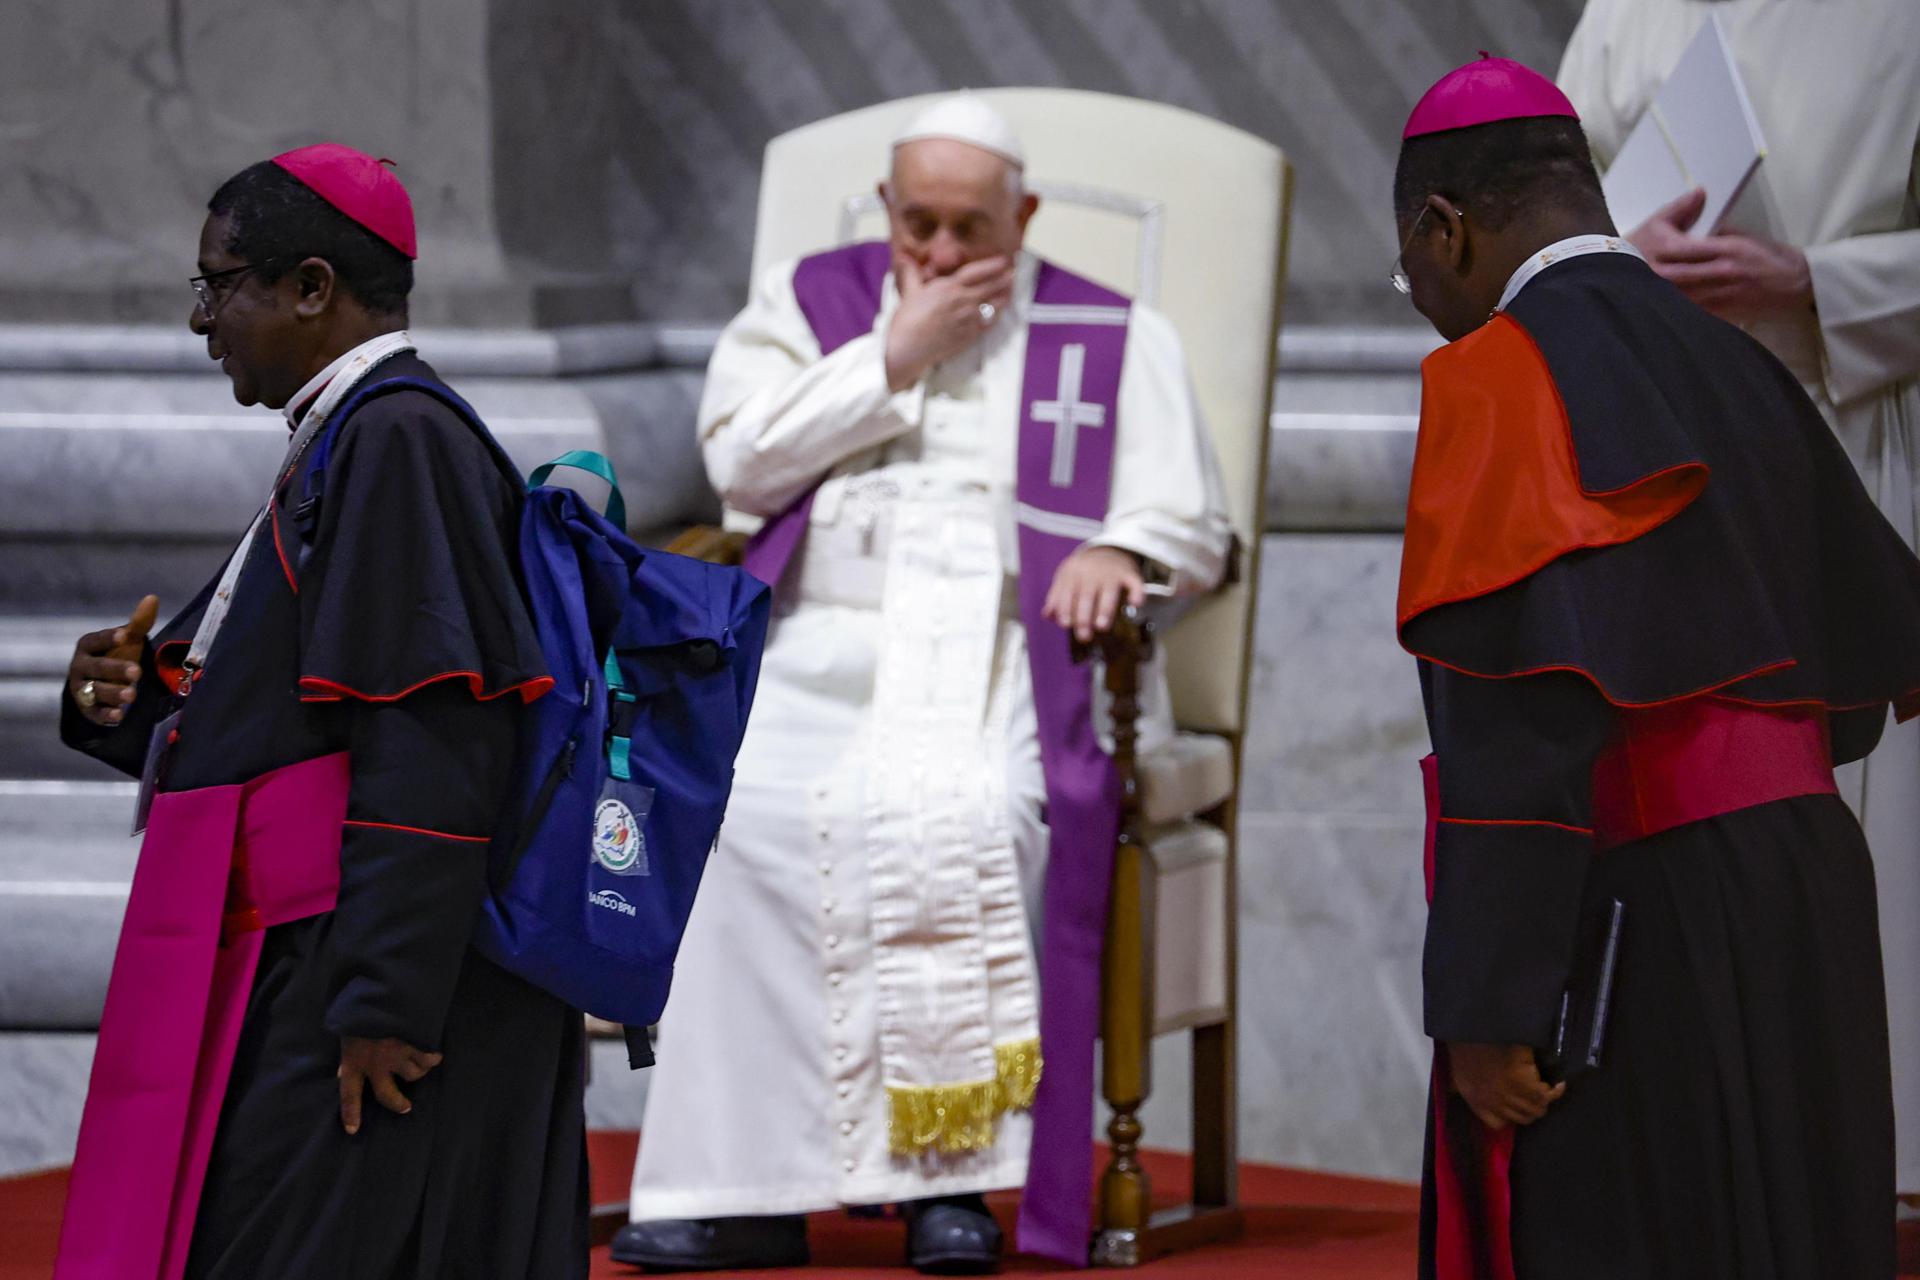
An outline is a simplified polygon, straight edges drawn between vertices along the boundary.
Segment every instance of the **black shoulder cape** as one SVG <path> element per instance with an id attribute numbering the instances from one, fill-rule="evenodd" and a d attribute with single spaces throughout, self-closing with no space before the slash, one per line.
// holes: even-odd
<path id="1" fill-rule="evenodd" d="M 1903 719 L 1920 712 L 1920 563 L 1875 507 L 1824 420 L 1786 369 L 1747 334 L 1698 308 L 1636 258 L 1596 253 L 1548 267 L 1488 326 L 1430 356 L 1423 369 L 1424 395 L 1401 587 L 1400 640 L 1414 655 L 1471 676 L 1507 677 L 1555 671 L 1579 673 L 1616 706 L 1651 705 L 1705 693 L 1763 704 L 1809 703 L 1883 719 L 1889 703 Z"/>

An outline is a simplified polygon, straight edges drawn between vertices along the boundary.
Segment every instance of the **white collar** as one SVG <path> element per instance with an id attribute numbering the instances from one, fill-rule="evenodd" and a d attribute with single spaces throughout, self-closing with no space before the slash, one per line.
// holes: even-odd
<path id="1" fill-rule="evenodd" d="M 1615 235 L 1585 234 L 1560 240 L 1544 247 L 1527 258 L 1510 278 L 1494 311 L 1504 311 L 1521 291 L 1538 273 L 1554 263 L 1572 257 L 1595 253 L 1624 253 L 1637 258 L 1643 257 L 1625 238 Z"/>
<path id="2" fill-rule="evenodd" d="M 314 402 L 342 370 L 361 356 L 373 357 L 368 365 L 400 351 L 412 349 L 414 343 L 405 329 L 377 336 L 343 353 L 306 383 L 287 403 L 282 411 L 291 429 L 298 425 L 300 411 Z"/>

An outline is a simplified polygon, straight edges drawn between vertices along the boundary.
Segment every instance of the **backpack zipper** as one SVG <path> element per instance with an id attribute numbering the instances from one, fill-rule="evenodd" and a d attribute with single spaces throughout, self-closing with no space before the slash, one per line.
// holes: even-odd
<path id="1" fill-rule="evenodd" d="M 549 769 L 538 790 L 526 821 L 517 836 L 496 888 L 503 888 L 511 879 L 553 801 L 554 795 L 563 781 L 572 776 L 579 740 L 576 735 L 565 743 L 558 758 Z"/>

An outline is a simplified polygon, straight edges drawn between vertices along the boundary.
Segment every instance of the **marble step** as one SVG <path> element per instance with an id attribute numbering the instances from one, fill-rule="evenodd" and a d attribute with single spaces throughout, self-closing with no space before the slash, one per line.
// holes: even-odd
<path id="1" fill-rule="evenodd" d="M 0 446 L 8 457 L 0 482 L 0 612 L 121 610 L 149 590 L 182 602 L 217 568 L 259 503 L 284 450 L 287 431 L 279 415 L 234 404 L 224 378 L 213 372 L 169 373 L 8 371 L 0 370 Z M 460 378 L 459 385 L 523 471 L 576 447 L 607 452 L 620 475 L 631 527 L 642 531 L 716 516 L 691 436 L 700 377 L 696 370 L 666 369 L 640 373 L 553 379 L 484 377 Z"/>
<path id="2" fill-rule="evenodd" d="M 94 615 L 0 616 L 0 779 L 40 779 L 113 780 L 123 776 L 63 746 L 58 737 L 61 682 L 79 635 L 119 621 L 112 613 L 104 611 Z M 8 828 L 0 827 L 0 840 L 4 839 Z"/>
<path id="3" fill-rule="evenodd" d="M 14 779 L 0 780 L 0 1027 L 15 1029 L 85 1029 L 97 1025 L 138 846 L 129 834 L 136 790 L 131 782 Z"/>
<path id="4" fill-rule="evenodd" d="M 96 1040 L 92 1032 L 0 1031 L 0 1078 L 8 1081 L 8 1088 L 0 1092 L 0 1179 L 67 1165 L 74 1156 Z"/>
<path id="5" fill-rule="evenodd" d="M 289 433 L 281 415 L 233 403 L 225 380 L 217 375 L 143 375 L 121 372 L 76 374 L 0 372 L 0 441 L 9 461 L 0 475 L 0 533 L 10 536 L 103 539 L 153 536 L 232 540 L 256 510 L 285 452 Z M 578 389 L 559 384 L 478 379 L 462 387 L 508 452 L 526 469 L 571 448 L 601 448 L 605 440 L 597 410 Z"/>
<path id="6" fill-rule="evenodd" d="M 283 428 L 274 414 L 233 404 L 225 379 L 205 360 L 204 343 L 182 330 L 158 327 L 0 326 L 0 443 L 11 459 L 0 479 L 0 537 L 9 563 L 39 566 L 0 570 L 22 583 L 0 580 L 0 600 L 37 599 L 32 587 L 60 585 L 60 573 L 42 562 L 59 559 L 60 544 L 132 535 L 169 544 L 228 540 L 257 503 L 255 492 L 280 455 Z M 420 332 L 421 349 L 466 393 L 522 465 L 532 465 L 568 447 L 596 443 L 609 450 L 624 476 L 632 525 L 643 530 L 708 516 L 712 508 L 693 441 L 693 419 L 705 361 L 717 332 L 713 327 L 620 325 L 549 331 Z M 1432 336 L 1414 329 L 1302 328 L 1284 332 L 1274 399 L 1273 451 L 1280 472 L 1274 521 L 1277 527 L 1314 527 L 1330 517 L 1351 521 L 1350 502 L 1298 504 L 1300 470 L 1349 449 L 1335 469 L 1343 478 L 1374 470 L 1381 432 L 1410 435 L 1418 404 L 1418 360 L 1435 345 Z M 1375 523 L 1396 518 L 1391 470 L 1384 488 L 1367 496 Z"/>
<path id="7" fill-rule="evenodd" d="M 412 329 L 422 355 L 448 376 L 571 377 L 666 367 L 704 368 L 721 331 L 717 325 L 630 322 L 540 329 Z M 205 341 L 179 325 L 0 324 L 0 370 L 21 371 L 191 373 L 208 368 Z M 1339 371 L 1393 373 L 1411 371 L 1440 341 L 1423 326 L 1296 326 L 1282 328 L 1277 353 L 1281 374 Z"/>
<path id="8" fill-rule="evenodd" d="M 687 364 L 704 364 L 718 335 L 718 327 L 625 323 L 542 329 L 411 329 L 421 354 L 448 378 L 470 376 L 552 378 L 616 373 Z M 84 373 L 198 373 L 210 369 L 206 341 L 181 325 L 0 324 L 0 370 Z"/>

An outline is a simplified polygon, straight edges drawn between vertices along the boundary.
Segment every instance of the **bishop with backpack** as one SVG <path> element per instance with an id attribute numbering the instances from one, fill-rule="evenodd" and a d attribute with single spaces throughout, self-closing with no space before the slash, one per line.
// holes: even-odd
<path id="1" fill-rule="evenodd" d="M 411 203 L 397 178 L 371 156 L 330 144 L 290 152 L 242 171 L 214 193 L 202 233 L 191 325 L 232 382 L 237 400 L 284 410 L 291 440 L 282 470 L 261 480 L 262 509 L 223 571 L 162 629 L 150 597 L 124 625 L 81 638 L 70 669 L 61 731 L 68 744 L 144 780 L 146 837 L 113 972 L 69 1196 L 57 1274 L 67 1278 L 585 1277 L 587 1244 L 581 1016 L 564 1001 L 485 957 L 472 945 L 489 885 L 490 838 L 513 786 L 523 706 L 553 686 L 519 577 L 523 482 L 485 431 L 455 408 L 405 332 L 415 244 Z M 313 482 L 323 441 L 325 485 Z"/>

